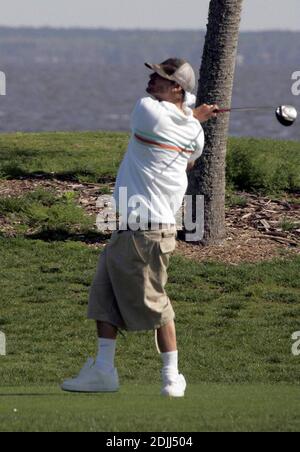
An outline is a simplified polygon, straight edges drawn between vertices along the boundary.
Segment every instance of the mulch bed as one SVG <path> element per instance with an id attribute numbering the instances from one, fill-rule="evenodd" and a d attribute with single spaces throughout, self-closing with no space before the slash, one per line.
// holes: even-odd
<path id="1" fill-rule="evenodd" d="M 243 262 L 257 262 L 265 260 L 270 260 L 275 257 L 284 257 L 288 255 L 300 253 L 300 193 L 293 194 L 293 202 L 289 202 L 288 198 L 279 200 L 246 193 L 237 193 L 247 199 L 246 205 L 242 207 L 238 206 L 227 208 L 226 219 L 227 237 L 223 245 L 206 247 L 198 244 L 179 241 L 176 253 L 200 261 L 218 261 L 233 265 Z M 98 212 L 96 202 L 101 193 L 101 184 L 83 184 L 53 179 L 54 180 L 36 179 L 12 180 L 0 180 L 0 197 L 17 197 L 22 196 L 31 191 L 41 188 L 54 191 L 59 194 L 69 191 L 78 192 L 78 201 L 88 215 L 95 216 Z M 13 226 L 7 222 L 5 218 L 0 216 L 0 231 L 8 236 L 14 236 L 15 232 Z M 293 229 L 290 225 L 285 231 L 282 227 L 283 220 L 288 224 L 293 223 L 297 225 Z M 103 240 L 98 243 L 93 243 L 88 246 L 103 246 Z M 111 192 L 114 184 L 110 184 Z"/>

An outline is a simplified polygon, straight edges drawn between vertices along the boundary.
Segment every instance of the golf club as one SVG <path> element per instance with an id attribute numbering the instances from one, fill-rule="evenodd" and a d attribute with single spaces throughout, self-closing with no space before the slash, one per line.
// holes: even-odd
<path id="1" fill-rule="evenodd" d="M 275 112 L 277 120 L 283 125 L 287 127 L 293 125 L 297 118 L 298 114 L 296 108 L 290 105 L 282 105 L 278 107 L 271 106 L 257 107 L 244 107 L 238 108 L 222 109 L 218 109 L 213 112 L 217 113 L 217 114 L 237 111 L 242 112 L 250 111 L 267 110 L 276 109 Z"/>

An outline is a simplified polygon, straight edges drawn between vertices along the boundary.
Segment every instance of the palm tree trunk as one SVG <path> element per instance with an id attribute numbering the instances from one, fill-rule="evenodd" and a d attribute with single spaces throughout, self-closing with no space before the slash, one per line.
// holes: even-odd
<path id="1" fill-rule="evenodd" d="M 197 99 L 197 105 L 218 103 L 221 107 L 230 107 L 232 99 L 232 93 L 241 16 L 243 0 L 211 0 L 210 5 L 208 26 L 202 61 Z M 188 194 L 199 195 L 204 195 L 205 205 L 204 219 L 205 223 L 205 233 L 201 244 L 210 245 L 222 243 L 226 237 L 225 220 L 225 197 L 226 179 L 225 175 L 227 140 L 229 125 L 229 114 L 220 114 L 217 119 L 212 120 L 204 125 L 206 144 L 202 157 L 197 162 L 194 169 L 190 174 Z"/>

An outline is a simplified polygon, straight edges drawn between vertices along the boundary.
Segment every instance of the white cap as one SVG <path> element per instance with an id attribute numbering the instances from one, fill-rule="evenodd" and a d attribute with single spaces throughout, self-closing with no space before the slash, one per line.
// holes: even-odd
<path id="1" fill-rule="evenodd" d="M 158 64 L 145 63 L 146 67 L 151 69 L 162 77 L 171 81 L 175 81 L 177 83 L 182 87 L 184 91 L 188 92 L 192 92 L 195 88 L 196 82 L 195 72 L 190 64 L 184 60 L 175 58 L 170 58 L 162 63 Z"/>

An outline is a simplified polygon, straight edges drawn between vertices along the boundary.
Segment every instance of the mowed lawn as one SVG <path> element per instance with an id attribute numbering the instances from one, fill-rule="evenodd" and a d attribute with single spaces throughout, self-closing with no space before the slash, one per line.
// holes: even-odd
<path id="1" fill-rule="evenodd" d="M 119 132 L 52 132 L 48 133 L 20 133 L 0 134 L 0 178 L 6 178 L 33 177 L 37 176 L 51 177 L 55 176 L 61 179 L 72 180 L 83 182 L 99 182 L 104 183 L 114 180 L 130 137 L 129 133 Z M 300 186 L 300 141 L 292 141 L 230 137 L 228 143 L 227 162 L 227 185 L 232 186 L 240 190 L 254 190 L 268 193 L 288 190 L 292 191 L 299 190 Z"/>
<path id="2" fill-rule="evenodd" d="M 93 323 L 86 320 L 88 294 L 100 251 L 81 242 L 78 236 L 91 233 L 91 221 L 78 207 L 76 199 L 71 191 L 58 200 L 54 194 L 38 191 L 16 199 L 0 198 L 0 214 L 11 222 L 17 232 L 17 237 L 9 237 L 0 232 L 1 278 L 0 305 L 0 330 L 7 335 L 7 357 L 0 356 L 0 431 L 255 431 L 300 431 L 300 357 L 292 354 L 292 334 L 300 329 L 300 256 L 283 254 L 273 261 L 254 264 L 227 265 L 213 262 L 201 263 L 175 255 L 171 260 L 168 290 L 176 311 L 180 356 L 180 369 L 186 376 L 189 386 L 185 400 L 166 400 L 159 397 L 161 362 L 154 345 L 153 333 L 127 334 L 118 338 L 117 362 L 122 388 L 119 394 L 93 395 L 63 394 L 58 387 L 64 379 L 77 373 L 86 359 L 95 354 L 97 342 Z M 58 178 L 72 181 L 108 183 L 113 181 L 128 140 L 128 134 L 100 133 L 9 134 L 0 136 L 0 178 Z M 230 143 L 228 166 L 228 182 L 241 190 L 243 181 L 257 189 L 294 190 L 299 184 L 299 143 L 233 139 Z M 33 237 L 26 233 L 31 230 L 38 231 Z M 245 165 L 241 165 L 246 155 L 250 157 Z M 265 150 L 263 163 L 260 157 L 261 150 Z"/>
<path id="3" fill-rule="evenodd" d="M 158 385 L 135 384 L 124 384 L 119 394 L 75 395 L 62 393 L 54 386 L 5 388 L 0 390 L 0 413 L 1 431 L 34 431 L 45 432 L 50 431 L 63 432 L 68 431 L 101 432 L 212 432 L 232 431 L 230 432 L 283 431 L 299 431 L 299 387 L 287 385 L 241 385 L 207 384 L 203 383 L 190 385 L 185 399 L 164 399 L 157 394 Z"/>
<path id="4" fill-rule="evenodd" d="M 0 358 L 0 430 L 102 430 L 110 431 L 259 430 L 300 430 L 300 358 L 291 355 L 292 333 L 300 330 L 299 277 L 300 257 L 259 264 L 244 264 L 237 267 L 211 263 L 201 264 L 177 256 L 172 259 L 168 289 L 176 310 L 180 352 L 180 366 L 190 385 L 186 400 L 180 401 L 160 400 L 160 359 L 155 349 L 152 333 L 128 334 L 119 338 L 117 360 L 122 386 L 120 394 L 90 396 L 78 395 L 66 395 L 60 392 L 59 384 L 64 378 L 75 374 L 88 356 L 93 356 L 96 348 L 94 325 L 85 319 L 88 290 L 94 273 L 99 252 L 80 243 L 46 242 L 20 239 L 0 240 L 2 262 L 0 273 L 2 283 L 0 329 L 7 334 L 8 356 Z"/>

